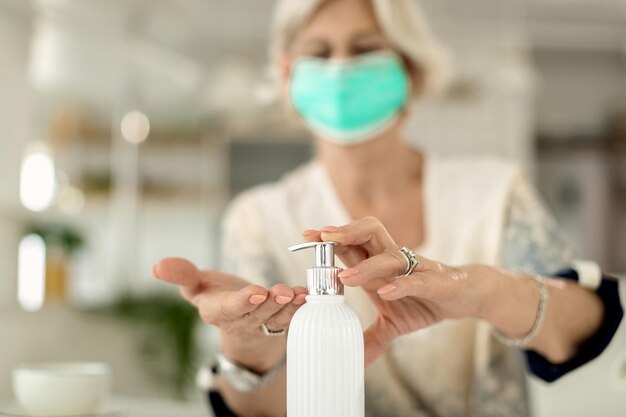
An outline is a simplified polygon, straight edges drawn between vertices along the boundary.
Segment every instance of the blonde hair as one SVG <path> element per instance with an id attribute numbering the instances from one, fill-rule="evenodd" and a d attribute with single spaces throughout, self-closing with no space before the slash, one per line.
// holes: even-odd
<path id="1" fill-rule="evenodd" d="M 369 0 L 384 34 L 398 52 L 411 62 L 414 68 L 418 70 L 422 82 L 421 91 L 427 93 L 437 92 L 447 84 L 450 74 L 448 54 L 435 37 L 417 4 L 416 0 Z M 331 0 L 278 0 L 275 8 L 271 43 L 270 48 L 270 62 L 274 66 L 279 57 L 288 50 L 298 31 L 314 14 L 323 4 Z"/>

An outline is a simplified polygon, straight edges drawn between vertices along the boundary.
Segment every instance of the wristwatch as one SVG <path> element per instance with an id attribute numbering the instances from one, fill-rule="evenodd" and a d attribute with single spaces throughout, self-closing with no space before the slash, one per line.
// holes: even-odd
<path id="1" fill-rule="evenodd" d="M 215 365 L 212 369 L 214 375 L 222 375 L 227 382 L 235 389 L 242 392 L 252 392 L 260 389 L 265 385 L 277 374 L 282 370 L 285 365 L 285 357 L 276 365 L 271 369 L 263 374 L 259 374 L 248 369 L 234 362 L 227 358 L 219 352 L 216 356 L 216 361 Z"/>

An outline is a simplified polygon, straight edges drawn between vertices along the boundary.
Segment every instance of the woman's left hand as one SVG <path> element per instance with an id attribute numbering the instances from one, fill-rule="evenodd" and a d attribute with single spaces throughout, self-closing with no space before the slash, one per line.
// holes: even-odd
<path id="1" fill-rule="evenodd" d="M 481 287 L 486 289 L 487 285 L 477 285 L 469 271 L 472 267 L 456 268 L 418 256 L 419 263 L 411 274 L 400 277 L 406 267 L 406 262 L 397 245 L 379 220 L 371 215 L 354 221 L 341 227 L 327 226 L 319 230 L 310 229 L 303 232 L 305 241 L 334 241 L 341 244 L 335 247 L 335 252 L 347 267 L 338 275 L 345 286 L 360 286 L 365 290 L 380 313 L 374 322 L 364 333 L 366 366 L 377 359 L 394 338 L 434 324 L 445 319 L 480 316 L 484 295 Z"/>

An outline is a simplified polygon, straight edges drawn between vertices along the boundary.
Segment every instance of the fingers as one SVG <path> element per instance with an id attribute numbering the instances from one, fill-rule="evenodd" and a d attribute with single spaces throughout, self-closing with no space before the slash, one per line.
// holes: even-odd
<path id="1" fill-rule="evenodd" d="M 334 252 L 342 261 L 345 265 L 350 266 L 357 264 L 369 256 L 366 250 L 358 246 L 345 246 L 340 244 L 335 246 Z M 305 242 L 311 242 L 330 241 L 333 239 L 322 239 L 320 230 L 308 229 L 302 233 Z"/>
<path id="2" fill-rule="evenodd" d="M 306 288 L 302 287 L 296 287 L 293 289 L 294 293 L 294 297 L 292 301 L 266 320 L 265 322 L 268 328 L 273 330 L 284 329 L 288 328 L 292 318 L 295 313 L 305 302 L 305 298 L 307 294 Z"/>
<path id="3" fill-rule="evenodd" d="M 437 281 L 432 280 L 429 274 L 420 272 L 416 272 L 407 276 L 401 277 L 396 279 L 391 283 L 382 287 L 377 290 L 378 295 L 384 300 L 391 301 L 410 296 L 425 298 L 432 298 L 438 288 L 435 284 L 438 282 L 440 287 L 446 284 L 441 280 Z"/>
<path id="4" fill-rule="evenodd" d="M 468 280 L 468 276 L 467 272 L 457 268 L 447 266 L 441 263 L 422 258 L 415 272 L 407 276 L 400 277 L 396 279 L 391 283 L 378 289 L 377 292 L 381 298 L 389 301 L 399 299 L 408 296 L 414 296 L 438 302 L 443 302 L 454 298 L 460 294 L 463 294 L 471 299 L 471 295 L 467 290 L 466 284 Z"/>
<path id="5" fill-rule="evenodd" d="M 268 291 L 262 287 L 257 285 L 249 285 L 238 290 L 202 293 L 194 298 L 193 303 L 197 306 L 200 316 L 206 323 L 213 324 L 218 324 L 223 321 L 228 320 L 236 320 L 257 309 L 263 303 L 268 299 Z"/>
<path id="6" fill-rule="evenodd" d="M 267 300 L 254 311 L 249 317 L 249 322 L 254 325 L 260 325 L 264 323 L 273 315 L 279 311 L 293 300 L 294 296 L 294 290 L 286 285 L 282 284 L 279 284 L 274 286 L 269 290 Z"/>
<path id="7" fill-rule="evenodd" d="M 197 307 L 203 321 L 220 327 L 226 325 L 230 328 L 257 327 L 269 321 L 270 328 L 286 328 L 295 312 L 305 301 L 307 290 L 303 287 L 292 288 L 283 284 L 276 285 L 269 290 L 257 285 L 248 285 L 243 281 L 234 276 L 214 271 L 199 271 L 193 263 L 181 258 L 164 258 L 152 267 L 153 276 L 169 283 L 179 285 L 184 298 Z"/>
<path id="8" fill-rule="evenodd" d="M 406 268 L 406 262 L 400 253 L 396 250 L 391 250 L 387 249 L 383 253 L 371 257 L 360 262 L 354 266 L 343 270 L 338 275 L 344 285 L 351 286 L 358 286 L 363 285 L 375 279 L 392 279 L 403 273 Z"/>
<path id="9" fill-rule="evenodd" d="M 242 288 L 249 284 L 249 283 L 234 275 L 218 271 L 210 270 L 201 271 L 197 269 L 195 265 L 189 261 L 181 258 L 166 258 L 161 260 L 152 267 L 152 276 L 166 282 L 180 286 L 180 292 L 184 299 L 197 306 L 196 297 L 200 296 L 210 291 L 214 292 L 225 291 L 234 291 Z"/>
<path id="10" fill-rule="evenodd" d="M 164 258 L 157 262 L 153 267 L 151 272 L 155 278 L 174 284 L 188 287 L 192 287 L 198 284 L 200 281 L 199 271 L 194 264 L 187 260 L 182 258 Z"/>
<path id="11" fill-rule="evenodd" d="M 258 309 L 268 298 L 268 291 L 262 287 L 257 285 L 249 285 L 237 291 L 231 292 L 228 296 L 223 298 L 221 305 L 221 308 L 223 312 L 234 317 L 241 317 Z"/>
<path id="12" fill-rule="evenodd" d="M 392 249 L 397 247 L 397 246 L 381 222 L 376 218 L 372 216 L 367 216 L 340 227 L 334 226 L 325 226 L 319 230 L 309 229 L 304 231 L 303 236 L 306 242 L 317 241 L 334 241 L 339 243 L 340 245 L 335 246 L 335 253 L 343 262 L 346 266 L 353 266 L 367 258 L 381 253 L 386 249 Z"/>
<path id="13" fill-rule="evenodd" d="M 324 241 L 328 240 L 351 246 L 362 245 L 366 248 L 371 255 L 379 254 L 386 249 L 395 249 L 397 246 L 381 222 L 375 216 L 367 216 L 360 219 L 355 220 L 341 227 L 333 226 L 326 226 L 321 229 L 321 237 Z"/>
<path id="14" fill-rule="evenodd" d="M 321 234 L 319 230 L 311 229 L 307 229 L 302 232 L 302 236 L 303 236 L 305 242 L 317 242 L 322 241 L 321 238 Z"/>
<path id="15" fill-rule="evenodd" d="M 257 285 L 250 285 L 237 291 L 233 291 L 203 294 L 197 297 L 197 306 L 202 320 L 207 323 L 220 326 L 223 322 L 229 322 L 232 328 L 254 328 L 266 323 L 269 328 L 274 329 L 287 328 L 292 316 L 299 307 L 304 304 L 307 291 L 304 287 L 291 288 L 282 284 L 278 284 L 268 291 Z"/>

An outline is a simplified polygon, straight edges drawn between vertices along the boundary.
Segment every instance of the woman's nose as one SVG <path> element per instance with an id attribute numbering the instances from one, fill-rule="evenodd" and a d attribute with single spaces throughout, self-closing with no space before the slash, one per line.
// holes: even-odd
<path id="1" fill-rule="evenodd" d="M 333 48 L 332 53 L 329 57 L 331 59 L 347 59 L 353 57 L 353 54 L 351 50 L 347 47 L 342 46 L 340 47 Z"/>

